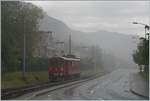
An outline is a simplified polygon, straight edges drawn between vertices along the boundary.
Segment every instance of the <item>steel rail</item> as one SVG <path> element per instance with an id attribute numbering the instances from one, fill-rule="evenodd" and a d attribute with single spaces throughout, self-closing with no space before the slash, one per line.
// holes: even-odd
<path id="1" fill-rule="evenodd" d="M 86 80 L 93 78 L 94 77 L 101 76 L 97 74 L 95 74 L 90 76 L 84 77 L 82 77 L 71 80 L 67 80 L 59 82 L 47 82 L 41 83 L 37 85 L 32 85 L 21 87 L 16 88 L 2 89 L 1 92 L 1 99 L 4 100 L 10 99 L 13 98 L 20 96 L 24 94 L 26 94 L 30 92 L 41 90 L 45 88 L 52 87 L 68 83 L 76 81 L 84 80 L 88 79 Z"/>

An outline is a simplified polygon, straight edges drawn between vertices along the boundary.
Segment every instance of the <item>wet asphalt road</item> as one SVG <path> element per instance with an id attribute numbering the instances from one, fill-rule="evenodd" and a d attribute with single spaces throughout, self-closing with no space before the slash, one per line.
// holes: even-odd
<path id="1" fill-rule="evenodd" d="M 37 96 L 31 99 L 34 100 L 142 100 L 146 99 L 146 98 L 138 96 L 130 92 L 129 84 L 129 77 L 130 73 L 135 72 L 135 70 L 123 69 L 119 69 L 115 71 L 114 71 L 111 73 L 93 80 L 79 84 L 78 84 L 71 86 L 56 90 L 57 91 L 50 92 L 43 95 Z"/>

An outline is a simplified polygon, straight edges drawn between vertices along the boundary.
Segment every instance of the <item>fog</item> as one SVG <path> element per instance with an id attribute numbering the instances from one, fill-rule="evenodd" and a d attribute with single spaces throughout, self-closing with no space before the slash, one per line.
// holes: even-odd
<path id="1" fill-rule="evenodd" d="M 72 43 L 72 53 L 76 55 L 81 58 L 84 57 L 88 56 L 89 53 L 88 52 L 86 53 L 87 50 L 90 49 L 91 46 L 95 46 L 100 48 L 101 54 L 101 59 L 98 60 L 104 61 L 103 62 L 103 69 L 105 68 L 106 71 L 112 71 L 113 69 L 120 68 L 133 68 L 136 66 L 133 61 L 132 58 L 133 51 L 136 50 L 137 42 L 138 44 L 138 38 L 140 38 L 136 35 L 131 35 L 114 32 L 105 31 L 103 30 L 95 32 L 83 32 L 71 29 L 65 23 L 61 21 L 51 17 L 46 14 L 45 13 L 45 17 L 40 22 L 40 30 L 45 31 L 50 31 L 54 32 L 52 34 L 54 40 L 57 41 L 61 41 L 65 42 L 65 45 L 59 48 L 64 50 L 66 54 L 68 53 L 68 49 L 69 49 L 68 45 L 69 35 L 71 35 Z M 82 47 L 86 47 L 87 48 L 82 48 Z"/>
<path id="2" fill-rule="evenodd" d="M 82 3 L 84 2 L 78 3 L 76 1 L 74 5 L 72 2 L 31 2 L 36 5 L 37 5 L 42 8 L 45 12 L 44 17 L 43 19 L 39 21 L 40 30 L 43 31 L 52 31 L 52 37 L 53 37 L 55 41 L 61 41 L 65 42 L 65 45 L 60 48 L 66 52 L 64 53 L 68 53 L 68 45 L 69 35 L 71 35 L 72 41 L 72 52 L 78 56 L 82 58 L 82 57 L 86 57 L 89 53 L 84 52 L 86 50 L 80 47 L 86 47 L 88 48 L 92 46 L 96 46 L 96 47 L 100 48 L 101 54 L 102 59 L 101 60 L 106 71 L 112 71 L 113 69 L 120 68 L 135 68 L 136 64 L 133 62 L 132 55 L 138 44 L 139 32 L 141 37 L 143 32 L 144 34 L 144 30 L 141 26 L 133 25 L 132 22 L 138 20 L 138 21 L 142 21 L 146 23 L 148 22 L 148 9 L 147 11 L 148 6 L 147 2 L 131 2 L 131 4 L 128 3 L 130 2 L 113 2 L 112 4 L 104 2 L 96 2 L 88 3 L 90 2 Z M 76 9 L 81 9 L 79 10 Z"/>
<path id="3" fill-rule="evenodd" d="M 2 20 L 2 48 L 1 57 L 2 59 L 1 64 L 2 100 L 11 99 L 20 99 L 57 100 L 91 100 L 96 99 L 100 100 L 125 99 L 148 99 L 148 88 L 149 70 L 148 66 L 149 62 L 149 26 L 150 2 L 146 1 L 100 1 L 96 0 L 92 1 L 85 0 L 79 1 L 65 0 L 67 1 L 60 0 L 26 1 L 2 1 L 2 12 L 1 16 Z"/>
<path id="4" fill-rule="evenodd" d="M 96 32 L 100 30 L 105 30 L 111 32 L 117 32 L 127 34 L 131 34 L 138 35 L 144 32 L 144 30 L 142 26 L 138 25 L 133 25 L 132 22 L 135 21 L 146 23 L 149 23 L 149 2 L 147 1 L 100 1 L 28 1 L 42 8 L 47 14 L 48 15 L 52 17 L 62 21 L 72 29 L 86 32 Z"/>

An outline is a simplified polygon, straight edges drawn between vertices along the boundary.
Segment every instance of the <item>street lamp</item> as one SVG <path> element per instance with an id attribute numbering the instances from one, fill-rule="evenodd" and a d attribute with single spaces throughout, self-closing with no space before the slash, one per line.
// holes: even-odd
<path id="1" fill-rule="evenodd" d="M 145 39 L 146 37 L 146 33 L 147 35 L 146 30 L 146 29 L 149 30 L 149 25 L 137 22 L 133 22 L 133 24 L 138 24 L 146 26 L 144 27 L 145 29 Z M 148 38 L 149 38 L 149 37 L 148 36 Z"/>
<path id="2" fill-rule="evenodd" d="M 22 13 L 21 12 L 22 16 L 23 22 L 22 20 L 23 24 L 22 22 L 23 26 L 23 64 L 22 73 L 22 77 L 25 78 L 26 66 L 26 17 L 25 16 L 26 12 L 24 11 L 25 7 L 25 4 L 22 4 L 22 8 L 20 9 Z"/>

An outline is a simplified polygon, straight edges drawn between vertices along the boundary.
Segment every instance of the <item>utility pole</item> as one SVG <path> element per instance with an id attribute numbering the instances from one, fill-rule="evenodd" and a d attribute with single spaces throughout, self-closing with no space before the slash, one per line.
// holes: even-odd
<path id="1" fill-rule="evenodd" d="M 26 34 L 25 29 L 26 31 L 25 27 L 26 29 L 25 22 L 25 14 L 23 14 L 23 64 L 22 77 L 25 78 L 26 64 Z M 24 5 L 23 6 L 24 8 Z"/>
<path id="2" fill-rule="evenodd" d="M 71 56 L 71 34 L 69 37 L 69 53 Z"/>

